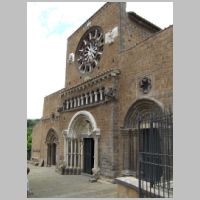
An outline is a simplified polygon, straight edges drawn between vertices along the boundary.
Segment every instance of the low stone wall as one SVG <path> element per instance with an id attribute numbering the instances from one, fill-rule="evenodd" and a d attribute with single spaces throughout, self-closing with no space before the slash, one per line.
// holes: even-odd
<path id="1" fill-rule="evenodd" d="M 137 179 L 133 177 L 118 177 L 120 178 L 116 178 L 115 180 L 117 184 L 117 197 L 120 198 L 139 198 L 138 183 L 138 179 Z"/>

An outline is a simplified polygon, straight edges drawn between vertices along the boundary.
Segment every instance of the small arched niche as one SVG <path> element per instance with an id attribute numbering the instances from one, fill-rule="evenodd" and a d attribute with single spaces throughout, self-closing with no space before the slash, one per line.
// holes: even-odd
<path id="1" fill-rule="evenodd" d="M 47 144 L 47 166 L 56 165 L 57 161 L 57 157 L 58 141 L 58 137 L 55 130 L 54 129 L 50 129 L 47 134 L 45 143 Z"/>
<path id="2" fill-rule="evenodd" d="M 128 110 L 124 120 L 123 128 L 121 129 L 123 156 L 122 161 L 123 159 L 123 165 L 122 174 L 128 175 L 132 175 L 136 177 L 138 177 L 138 173 L 139 151 L 139 133 L 138 128 L 139 120 L 142 119 L 149 119 L 149 116 L 156 116 L 162 113 L 163 109 L 162 104 L 158 102 L 151 99 L 139 99 L 132 104 Z M 147 122 L 144 127 L 143 132 L 141 138 L 145 139 L 144 143 L 146 144 L 150 141 L 147 141 L 149 137 L 149 122 Z"/>

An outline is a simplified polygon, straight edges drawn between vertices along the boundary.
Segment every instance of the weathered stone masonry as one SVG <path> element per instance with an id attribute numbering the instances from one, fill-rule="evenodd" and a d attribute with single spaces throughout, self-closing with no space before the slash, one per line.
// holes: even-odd
<path id="1" fill-rule="evenodd" d="M 126 3 L 107 3 L 81 26 L 68 38 L 67 49 L 66 64 L 65 87 L 58 91 L 49 95 L 44 98 L 43 115 L 39 123 L 34 127 L 33 134 L 32 160 L 44 160 L 44 166 L 52 165 L 63 166 L 63 174 L 78 174 L 85 173 L 110 177 L 115 177 L 124 174 L 130 174 L 137 177 L 137 147 L 134 142 L 134 123 L 136 113 L 142 113 L 153 112 L 156 110 L 162 110 L 169 106 L 172 107 L 173 87 L 173 27 L 171 26 L 163 30 L 133 12 L 126 13 Z M 97 32 L 95 28 L 99 28 Z"/>

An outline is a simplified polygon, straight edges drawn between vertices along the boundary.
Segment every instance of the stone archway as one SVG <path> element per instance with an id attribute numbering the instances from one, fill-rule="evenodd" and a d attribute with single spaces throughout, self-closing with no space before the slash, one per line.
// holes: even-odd
<path id="1" fill-rule="evenodd" d="M 47 148 L 47 166 L 49 166 L 56 165 L 57 161 L 57 155 L 56 157 L 57 153 L 58 141 L 58 137 L 54 129 L 50 129 L 47 134 L 45 144 L 46 142 Z"/>
<path id="2" fill-rule="evenodd" d="M 138 158 L 139 148 L 138 139 L 139 135 L 138 130 L 138 121 L 140 117 L 143 118 L 150 115 L 157 114 L 161 113 L 163 111 L 163 107 L 162 104 L 154 100 L 143 98 L 145 99 L 140 99 L 134 102 L 129 108 L 124 120 L 124 124 L 122 129 L 121 130 L 122 139 L 123 143 L 123 167 L 122 174 L 129 175 L 138 176 L 138 164 L 139 156 Z"/>
<path id="3" fill-rule="evenodd" d="M 97 174 L 98 171 L 99 173 L 98 150 L 98 142 L 100 134 L 100 130 L 97 127 L 95 119 L 91 113 L 87 111 L 80 111 L 75 114 L 72 118 L 69 124 L 68 129 L 63 131 L 65 144 L 64 145 L 64 158 L 66 165 L 66 174 L 79 174 L 83 172 L 90 174 Z"/>
<path id="4" fill-rule="evenodd" d="M 155 113 L 159 113 L 163 111 L 163 105 L 159 102 L 153 99 L 142 98 L 135 101 L 128 110 L 128 111 L 125 117 L 124 122 L 124 127 L 127 128 L 135 128 L 138 116 L 143 117 L 150 114 Z"/>

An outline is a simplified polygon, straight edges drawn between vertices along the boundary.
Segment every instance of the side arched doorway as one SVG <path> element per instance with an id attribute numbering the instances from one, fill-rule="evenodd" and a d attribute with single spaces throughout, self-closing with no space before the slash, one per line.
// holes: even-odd
<path id="1" fill-rule="evenodd" d="M 100 130 L 97 127 L 95 119 L 91 113 L 87 111 L 78 111 L 72 118 L 70 122 L 67 130 L 64 130 L 64 158 L 66 165 L 65 175 L 66 174 L 79 174 L 83 172 L 83 173 L 90 174 L 96 174 L 99 172 L 98 157 L 99 152 L 98 151 L 98 142 L 100 134 Z"/>
<path id="2" fill-rule="evenodd" d="M 151 153 L 152 149 L 149 148 L 151 143 L 155 141 L 156 141 L 155 146 L 157 144 L 156 149 L 160 150 L 160 140 L 159 131 L 155 128 L 154 128 L 150 130 L 149 122 L 148 122 L 141 126 L 140 133 L 138 129 L 138 125 L 139 119 L 149 118 L 148 117 L 148 116 L 157 115 L 161 114 L 163 110 L 161 105 L 153 100 L 149 99 L 140 99 L 133 103 L 131 107 L 129 109 L 125 117 L 124 121 L 124 125 L 122 129 L 121 128 L 121 133 L 123 140 L 123 169 L 122 174 L 127 175 L 132 175 L 136 177 L 138 177 L 139 173 L 139 149 L 143 148 L 143 151 Z M 140 143 L 139 141 L 140 138 Z"/>
<path id="3" fill-rule="evenodd" d="M 57 161 L 56 162 L 57 155 L 56 157 L 57 153 L 58 139 L 56 132 L 52 129 L 51 128 L 48 132 L 46 139 L 47 151 L 47 166 L 49 166 L 56 165 Z"/>

